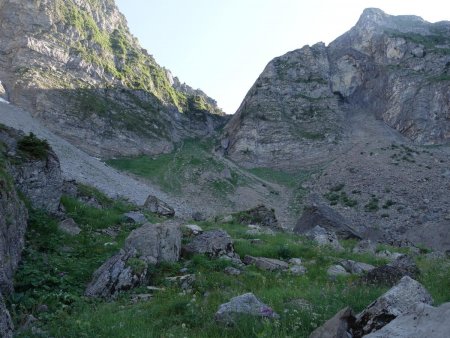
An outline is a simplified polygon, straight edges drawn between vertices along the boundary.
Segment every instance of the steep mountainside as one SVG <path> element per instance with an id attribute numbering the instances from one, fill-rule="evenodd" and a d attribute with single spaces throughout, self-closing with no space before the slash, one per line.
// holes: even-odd
<path id="1" fill-rule="evenodd" d="M 249 166 L 275 166 L 288 168 L 320 162 L 335 157 L 354 127 L 362 127 L 348 123 L 351 116 L 360 112 L 377 118 L 418 144 L 439 144 L 448 143 L 450 139 L 450 22 L 440 22 L 432 24 L 414 16 L 390 16 L 377 9 L 366 9 L 356 26 L 326 47 L 320 44 L 294 51 L 271 61 L 250 90 L 238 111 L 225 128 L 225 138 L 222 145 L 231 158 Z"/>
<path id="2" fill-rule="evenodd" d="M 185 138 L 212 134 L 226 119 L 214 100 L 199 90 L 195 90 L 173 78 L 170 72 L 158 65 L 155 61 L 130 33 L 125 19 L 112 0 L 54 0 L 32 1 L 0 0 L 0 77 L 3 87 L 0 94 L 13 103 L 31 112 L 53 131 L 92 154 L 100 156 L 129 155 L 143 153 L 155 154 L 172 150 L 173 143 Z"/>

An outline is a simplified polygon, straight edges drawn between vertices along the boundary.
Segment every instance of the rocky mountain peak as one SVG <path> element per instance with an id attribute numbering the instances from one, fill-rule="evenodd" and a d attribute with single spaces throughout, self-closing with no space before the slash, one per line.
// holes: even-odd
<path id="1" fill-rule="evenodd" d="M 53 0 L 31 1 L 0 0 L 0 80 L 5 90 L 5 97 L 14 104 L 30 111 L 53 131 L 79 146 L 89 153 L 104 157 L 145 153 L 155 154 L 172 150 L 174 143 L 184 138 L 212 134 L 226 119 L 216 102 L 201 91 L 187 90 L 175 86 L 168 74 L 139 43 L 129 30 L 125 18 L 112 0 Z M 85 136 L 81 141 L 79 135 Z"/>

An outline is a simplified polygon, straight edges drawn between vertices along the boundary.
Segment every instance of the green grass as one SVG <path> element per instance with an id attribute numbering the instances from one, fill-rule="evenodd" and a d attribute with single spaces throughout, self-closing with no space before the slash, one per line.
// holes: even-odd
<path id="1" fill-rule="evenodd" d="M 351 251 L 356 244 L 355 240 L 341 241 L 345 250 L 337 252 L 328 247 L 320 247 L 300 236 L 284 233 L 257 236 L 263 243 L 253 244 L 244 225 L 233 223 L 222 224 L 211 221 L 199 222 L 203 229 L 207 230 L 220 228 L 226 230 L 234 239 L 236 251 L 242 258 L 247 255 L 284 259 L 297 257 L 302 259 L 308 271 L 303 277 L 284 272 L 267 272 L 252 266 L 246 267 L 240 276 L 229 276 L 222 271 L 233 263 L 227 260 L 211 259 L 203 255 L 184 256 L 179 262 L 171 264 L 167 263 L 149 267 L 137 258 L 128 262 L 136 272 L 148 268 L 151 284 L 166 289 L 157 292 L 151 300 L 132 304 L 130 298 L 132 294 L 149 292 L 144 286 L 121 294 L 117 300 L 112 302 L 89 299 L 83 296 L 85 288 L 95 270 L 109 257 L 116 253 L 133 227 L 122 222 L 121 214 L 134 208 L 125 202 L 110 200 L 94 189 L 83 185 L 78 189 L 82 195 L 92 196 L 102 203 L 103 209 L 97 209 L 65 196 L 62 201 L 69 215 L 75 219 L 82 229 L 80 235 L 72 237 L 59 232 L 56 219 L 42 212 L 34 210 L 30 211 L 30 219 L 23 259 L 15 278 L 16 292 L 8 301 L 16 326 L 30 313 L 39 319 L 39 326 L 53 337 L 292 337 L 307 337 L 314 328 L 320 325 L 345 306 L 351 306 L 357 313 L 388 289 L 384 286 L 369 286 L 358 284 L 356 276 L 331 281 L 326 274 L 328 267 L 343 258 L 364 262 L 378 266 L 386 263 L 386 260 L 367 254 L 356 254 Z M 280 320 L 266 321 L 248 317 L 241 318 L 235 326 L 224 327 L 215 323 L 214 314 L 220 305 L 233 297 L 250 291 L 280 314 Z M 450 277 L 450 260 L 430 261 L 419 255 L 417 262 L 422 272 L 420 280 L 433 296 L 437 305 L 450 300 L 448 281 Z M 166 277 L 181 275 L 180 271 L 183 267 L 196 276 L 191 293 L 184 293 L 178 286 L 167 281 Z M 112 238 L 98 231 L 117 224 L 120 230 L 117 238 Z M 310 309 L 295 308 L 288 302 L 301 298 L 312 304 Z M 384 250 L 407 252 L 406 247 L 401 250 L 384 245 L 377 249 Z M 48 312 L 39 312 L 38 307 L 44 304 L 48 306 Z M 31 332 L 24 332 L 17 337 L 35 337 Z"/>
<path id="2" fill-rule="evenodd" d="M 168 154 L 164 154 L 155 156 L 144 156 L 132 158 L 124 158 L 108 160 L 108 164 L 120 170 L 129 172 L 135 175 L 143 177 L 158 185 L 165 191 L 177 194 L 181 193 L 184 186 L 188 184 L 199 184 L 206 185 L 215 195 L 220 196 L 234 191 L 238 185 L 245 185 L 245 178 L 238 175 L 235 171 L 231 170 L 231 178 L 223 178 L 220 174 L 225 168 L 225 164 L 216 159 L 212 154 L 213 144 L 211 139 L 192 139 L 180 143 L 174 151 Z M 216 176 L 214 179 L 205 181 L 201 174 L 208 172 Z"/>
<path id="3" fill-rule="evenodd" d="M 47 140 L 42 140 L 37 137 L 32 133 L 30 133 L 26 136 L 25 136 L 18 141 L 17 147 L 21 154 L 29 158 L 33 158 L 41 160 L 45 159 L 50 149 L 50 147 Z"/>

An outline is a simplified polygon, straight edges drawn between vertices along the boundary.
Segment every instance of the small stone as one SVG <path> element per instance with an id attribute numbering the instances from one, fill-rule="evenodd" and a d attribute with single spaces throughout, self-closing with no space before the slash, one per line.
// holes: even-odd
<path id="1" fill-rule="evenodd" d="M 196 279 L 195 274 L 187 274 L 187 275 L 171 277 L 167 277 L 166 280 L 171 283 L 176 283 L 182 290 L 186 291 L 192 289 L 192 286 Z"/>
<path id="2" fill-rule="evenodd" d="M 289 271 L 294 275 L 301 276 L 299 275 L 304 275 L 307 271 L 307 270 L 304 266 L 298 265 L 294 265 L 289 268 Z"/>
<path id="3" fill-rule="evenodd" d="M 199 226 L 195 224 L 187 224 L 182 227 L 188 231 L 190 235 L 195 235 L 193 236 L 203 233 L 203 229 Z"/>
<path id="4" fill-rule="evenodd" d="M 146 302 L 152 299 L 152 294 L 136 294 L 131 296 L 131 302 L 134 304 L 141 302 Z"/>
<path id="5" fill-rule="evenodd" d="M 336 279 L 338 277 L 342 276 L 346 276 L 350 275 L 346 270 L 345 268 L 340 265 L 333 265 L 335 266 L 331 266 L 327 271 L 327 275 L 332 279 Z"/>
<path id="6" fill-rule="evenodd" d="M 289 264 L 297 265 L 301 265 L 302 263 L 302 262 L 301 258 L 292 258 L 288 260 Z"/>
<path id="7" fill-rule="evenodd" d="M 143 213 L 135 211 L 130 211 L 132 212 L 125 213 L 123 216 L 125 220 L 125 222 L 134 223 L 138 223 L 136 224 L 142 223 L 142 224 L 147 222 L 147 219 Z"/>
<path id="8" fill-rule="evenodd" d="M 75 236 L 79 234 L 81 231 L 81 230 L 72 218 L 69 218 L 62 221 L 58 224 L 58 229 L 66 234 L 71 236 Z"/>
<path id="9" fill-rule="evenodd" d="M 226 267 L 224 270 L 225 273 L 229 275 L 236 276 L 240 275 L 242 272 L 242 271 L 233 267 Z"/>

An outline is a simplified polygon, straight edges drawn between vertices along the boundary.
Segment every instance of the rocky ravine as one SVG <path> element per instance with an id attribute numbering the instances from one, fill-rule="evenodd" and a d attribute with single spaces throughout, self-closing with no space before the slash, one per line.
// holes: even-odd
<path id="1" fill-rule="evenodd" d="M 173 143 L 185 138 L 213 134 L 217 128 L 227 121 L 215 101 L 199 90 L 195 90 L 172 76 L 169 71 L 159 66 L 151 55 L 139 45 L 138 41 L 130 33 L 125 19 L 112 0 L 64 0 L 28 1 L 0 0 L 0 78 L 2 82 L 0 93 L 6 99 L 30 112 L 51 130 L 92 155 L 105 157 L 118 155 L 157 154 L 170 151 L 173 147 Z"/>
<path id="2" fill-rule="evenodd" d="M 344 137 L 349 127 L 348 118 L 358 112 L 375 117 L 417 144 L 447 144 L 450 139 L 449 73 L 450 57 L 450 22 L 440 22 L 431 24 L 416 16 L 390 16 L 377 9 L 366 9 L 354 28 L 326 46 L 321 43 L 290 52 L 271 61 L 250 90 L 236 114 L 227 125 L 223 146 L 231 158 L 250 167 L 263 166 L 290 168 L 326 161 L 337 157 L 346 143 Z"/>

